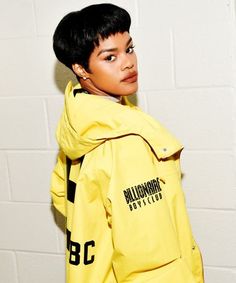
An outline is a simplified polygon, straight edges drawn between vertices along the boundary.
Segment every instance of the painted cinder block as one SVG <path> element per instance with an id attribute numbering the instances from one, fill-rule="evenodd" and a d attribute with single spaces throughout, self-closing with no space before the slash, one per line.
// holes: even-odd
<path id="1" fill-rule="evenodd" d="M 1 96 L 41 96 L 58 94 L 62 91 L 57 81 L 59 72 L 65 81 L 65 72 L 61 72 L 61 69 L 57 65 L 57 61 L 52 48 L 52 37 L 37 37 L 35 38 L 23 38 L 7 40 L 2 40 L 1 47 L 3 51 L 0 55 L 2 65 L 1 63 L 0 69 L 3 73 L 3 78 L 0 82 Z M 11 60 L 9 61 L 5 54 L 6 52 L 11 54 Z M 24 65 L 24 72 L 19 72 L 19 67 Z M 72 71 L 71 73 L 68 68 L 68 73 L 70 73 L 70 78 L 74 77 Z M 3 71 L 7 69 L 11 70 L 8 73 Z M 14 85 L 12 82 L 12 77 L 14 77 Z"/>
<path id="2" fill-rule="evenodd" d="M 208 283 L 223 283 L 221 282 L 227 283 L 231 283 L 236 282 L 236 277 L 234 273 L 233 268 L 228 268 L 206 267 L 205 270 L 205 282 Z"/>
<path id="3" fill-rule="evenodd" d="M 9 183 L 9 176 L 8 171 L 7 160 L 5 152 L 0 152 L 0 201 L 6 201 L 10 200 L 11 197 Z"/>
<path id="4" fill-rule="evenodd" d="M 139 90 L 142 91 L 164 89 L 173 89 L 174 85 L 172 57 L 172 51 L 171 34 L 169 29 L 155 27 L 155 32 L 151 29 L 140 28 L 136 28 L 131 31 L 131 35 L 133 38 L 134 43 L 138 61 L 139 77 Z"/>
<path id="5" fill-rule="evenodd" d="M 5 149 L 32 149 L 45 148 L 48 146 L 47 127 L 45 113 L 45 108 L 42 100 L 37 98 L 33 99 L 29 98 L 21 99 L 17 98 L 13 99 L 10 98 L 8 99 L 0 99 L 0 125 L 1 131 L 0 148 Z"/>
<path id="6" fill-rule="evenodd" d="M 15 38 L 7 40 L 1 40 L 0 67 L 1 76 L 0 85 L 0 97 L 19 96 L 29 96 L 31 97 L 58 94 L 59 90 L 56 84 L 56 77 L 55 63 L 56 61 L 52 46 L 52 37 L 43 37 L 25 38 Z"/>
<path id="7" fill-rule="evenodd" d="M 58 253 L 58 243 L 57 239 L 55 223 L 51 209 L 51 205 L 47 204 L 25 203 L 1 203 L 0 208 L 0 221 L 1 225 L 0 242 L 0 249 L 19 250 L 23 251 L 42 252 L 47 252 Z"/>
<path id="8" fill-rule="evenodd" d="M 234 51 L 233 48 L 233 35 L 230 23 L 217 23 L 207 24 L 200 23 L 202 24 L 186 25 L 176 25 L 174 28 L 174 54 L 176 83 L 177 87 L 222 86 L 233 84 L 232 56 Z"/>
<path id="9" fill-rule="evenodd" d="M 50 188 L 51 174 L 56 162 L 56 152 L 52 152 L 44 151 L 40 152 L 34 151 L 21 151 L 17 152 L 9 152 L 8 155 L 9 173 L 11 180 L 11 184 L 12 200 L 17 201 L 47 203 L 51 203 L 50 193 L 49 192 Z"/>
<path id="10" fill-rule="evenodd" d="M 197 89 L 193 89 L 168 91 L 160 91 L 146 92 L 147 100 L 148 112 L 155 118 L 163 124 L 182 142 L 186 149 L 205 150 L 232 150 L 233 146 L 233 133 L 234 123 L 233 119 L 234 103 L 234 90 L 231 88 L 201 88 Z"/>
<path id="11" fill-rule="evenodd" d="M 47 98 L 46 103 L 47 103 L 48 123 L 49 129 L 50 143 L 51 147 L 57 149 L 58 147 L 58 145 L 56 139 L 56 131 L 59 120 L 61 115 L 63 111 L 64 105 L 64 95 L 58 95 L 56 96 Z"/>
<path id="12" fill-rule="evenodd" d="M 198 209 L 189 209 L 190 220 L 191 220 L 193 231 L 197 241 L 201 249 L 203 256 L 204 264 L 208 266 L 223 267 L 231 267 L 235 266 L 236 242 L 236 226 L 234 225 L 236 217 L 236 210 L 214 210 L 206 209 L 202 210 Z M 222 194 L 224 194 L 224 190 L 222 190 Z"/>
<path id="13" fill-rule="evenodd" d="M 236 186 L 234 170 L 235 166 L 234 161 L 234 157 L 230 151 L 226 152 L 222 151 L 218 152 L 208 151 L 204 152 L 188 151 L 183 151 L 181 161 L 183 177 L 182 181 L 186 196 L 186 200 L 189 207 L 200 208 L 209 208 L 232 209 L 236 208 L 236 192 L 235 188 Z"/>
<path id="14" fill-rule="evenodd" d="M 60 255 L 46 254 L 35 253 L 17 252 L 16 254 L 18 267 L 19 279 L 19 283 L 49 283 L 49 282 L 64 283 L 65 281 L 65 261 L 64 256 Z"/>
<path id="15" fill-rule="evenodd" d="M 0 39 L 6 38 L 23 37 L 35 36 L 35 21 L 33 7 L 31 0 L 17 0 L 19 1 L 11 0 L 1 0 L 0 19 Z"/>
<path id="16" fill-rule="evenodd" d="M 151 0 L 152 1 L 139 0 L 139 7 L 140 25 L 148 28 L 154 26 L 174 26 L 180 23 L 186 25 L 194 23 L 202 23 L 206 24 L 213 23 L 229 22 L 231 20 L 233 7 L 233 1 L 223 0 L 218 0 L 214 1 L 214 5 L 211 0 L 180 0 L 176 1 L 168 0 L 157 0 L 159 1 Z"/>
<path id="17" fill-rule="evenodd" d="M 0 282 L 3 283 L 18 283 L 18 278 L 17 267 L 16 262 L 15 253 L 11 251 L 6 251 L 0 250 Z"/>

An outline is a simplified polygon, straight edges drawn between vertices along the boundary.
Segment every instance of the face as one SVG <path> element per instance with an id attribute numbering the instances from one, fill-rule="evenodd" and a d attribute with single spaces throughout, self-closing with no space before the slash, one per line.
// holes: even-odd
<path id="1" fill-rule="evenodd" d="M 137 60 L 132 40 L 128 32 L 119 33 L 112 35 L 108 38 L 100 41 L 99 46 L 94 49 L 89 59 L 89 73 L 84 70 L 85 80 L 81 79 L 84 88 L 95 94 L 101 95 L 124 96 L 133 94 L 137 91 L 138 85 L 137 81 L 138 77 L 137 70 Z"/>

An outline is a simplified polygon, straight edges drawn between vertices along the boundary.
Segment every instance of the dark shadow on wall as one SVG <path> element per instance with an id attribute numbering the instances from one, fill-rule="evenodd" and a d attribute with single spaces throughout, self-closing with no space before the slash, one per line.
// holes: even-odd
<path id="1" fill-rule="evenodd" d="M 60 92 L 64 95 L 65 88 L 69 81 L 72 81 L 75 86 L 78 82 L 75 76 L 71 70 L 58 61 L 55 62 L 54 73 L 54 80 L 56 85 Z"/>
<path id="2" fill-rule="evenodd" d="M 63 215 L 57 210 L 56 209 L 51 202 L 51 211 L 54 217 L 54 220 L 58 228 L 64 233 L 65 233 L 66 229 L 66 217 Z"/>

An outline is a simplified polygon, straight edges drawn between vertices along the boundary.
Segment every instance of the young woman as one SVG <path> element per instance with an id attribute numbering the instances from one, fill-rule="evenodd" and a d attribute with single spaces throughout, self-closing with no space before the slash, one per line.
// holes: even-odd
<path id="1" fill-rule="evenodd" d="M 113 283 L 117 282 L 152 283 L 203 283 L 203 277 L 201 255 L 192 235 L 181 185 L 181 175 L 179 165 L 179 159 L 182 146 L 170 133 L 151 117 L 129 103 L 126 97 L 137 92 L 138 84 L 137 61 L 131 36 L 129 32 L 131 20 L 126 10 L 111 4 L 100 4 L 87 7 L 79 11 L 70 13 L 63 18 L 57 27 L 53 39 L 53 46 L 57 58 L 74 72 L 80 82 L 74 87 L 70 81 L 65 92 L 65 107 L 57 129 L 57 139 L 61 150 L 58 157 L 58 162 L 53 173 L 51 191 L 54 205 L 66 218 L 67 249 L 66 254 L 66 265 L 67 283 Z"/>

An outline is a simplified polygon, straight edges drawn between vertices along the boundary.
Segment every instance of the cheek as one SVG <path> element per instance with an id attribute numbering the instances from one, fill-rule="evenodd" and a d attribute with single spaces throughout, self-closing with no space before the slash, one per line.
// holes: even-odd
<path id="1" fill-rule="evenodd" d="M 102 67 L 97 69 L 94 73 L 94 76 L 95 80 L 103 80 L 103 84 L 104 82 L 105 84 L 109 82 L 118 80 L 119 76 L 116 66 L 111 64 L 110 66 L 108 63 L 108 66 L 102 66 Z"/>
<path id="2" fill-rule="evenodd" d="M 93 73 L 95 77 L 99 77 L 108 76 L 106 75 L 111 74 L 113 69 L 111 64 L 103 63 L 96 65 L 96 67 L 92 70 L 92 74 Z"/>

